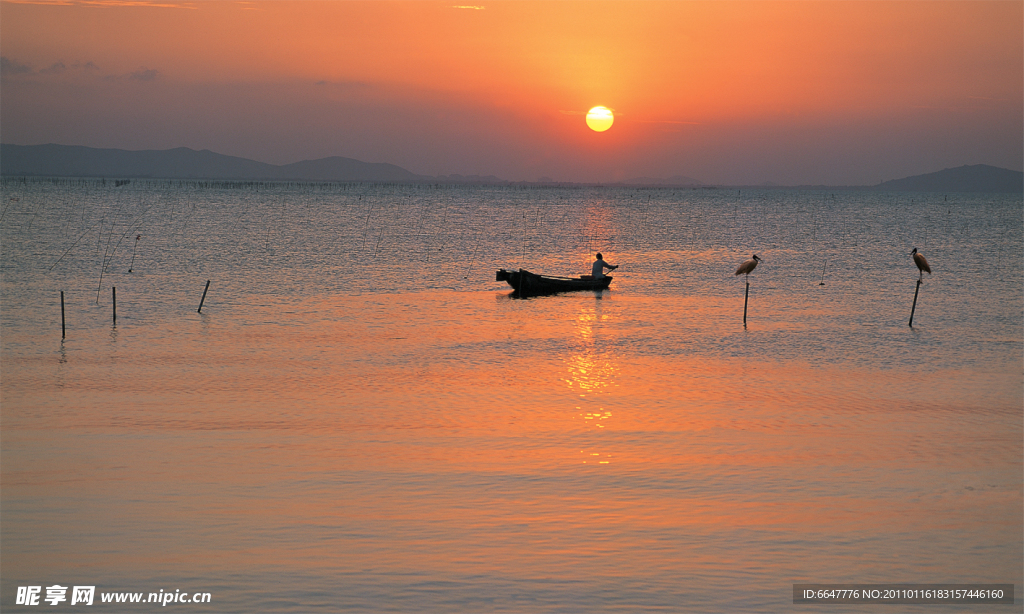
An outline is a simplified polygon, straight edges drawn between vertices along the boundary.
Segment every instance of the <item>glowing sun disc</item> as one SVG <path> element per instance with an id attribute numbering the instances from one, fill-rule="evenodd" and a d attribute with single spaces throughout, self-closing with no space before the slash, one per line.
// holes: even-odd
<path id="1" fill-rule="evenodd" d="M 586 121 L 587 125 L 593 130 L 597 132 L 602 132 L 608 130 L 613 124 L 614 118 L 611 110 L 603 106 L 595 106 L 587 112 Z"/>

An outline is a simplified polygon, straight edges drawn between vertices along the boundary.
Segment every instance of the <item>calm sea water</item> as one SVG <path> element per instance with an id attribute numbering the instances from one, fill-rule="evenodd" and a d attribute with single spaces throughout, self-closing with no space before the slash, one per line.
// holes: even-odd
<path id="1" fill-rule="evenodd" d="M 0 465 L 0 606 L 5 612 L 74 609 L 77 605 L 16 606 L 18 586 L 97 586 L 93 611 L 150 610 L 152 606 L 100 604 L 100 592 L 209 592 L 211 603 L 166 605 L 188 612 L 853 612 L 864 608 L 792 605 L 793 583 L 985 582 L 1024 585 L 1024 408 L 1023 204 L 1019 196 L 809 191 L 570 189 L 428 186 L 6 180 L 0 204 L 2 262 Z M 586 272 L 597 250 L 618 268 L 610 290 L 516 300 L 493 274 L 500 267 L 566 275 Z M 935 273 L 920 286 L 913 327 L 907 326 L 918 275 L 908 252 L 915 246 L 927 256 Z M 743 326 L 744 279 L 731 273 L 755 252 L 764 260 L 750 278 L 747 326 Z M 900 606 L 900 611 L 962 611 L 955 606 Z M 61 339 L 60 292 L 64 292 L 67 334 Z M 1009 611 L 1017 605 L 974 607 L 973 611 Z"/>

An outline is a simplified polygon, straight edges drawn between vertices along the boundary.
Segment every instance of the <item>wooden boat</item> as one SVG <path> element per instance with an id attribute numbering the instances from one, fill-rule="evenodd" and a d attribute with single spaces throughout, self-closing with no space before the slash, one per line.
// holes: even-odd
<path id="1" fill-rule="evenodd" d="M 515 271 L 501 269 L 496 272 L 496 281 L 505 281 L 516 291 L 522 294 L 546 294 L 571 291 L 586 290 L 602 290 L 607 288 L 612 281 L 612 277 L 607 276 L 597 279 L 589 275 L 582 276 L 575 278 L 551 276 L 536 274 L 523 269 Z"/>

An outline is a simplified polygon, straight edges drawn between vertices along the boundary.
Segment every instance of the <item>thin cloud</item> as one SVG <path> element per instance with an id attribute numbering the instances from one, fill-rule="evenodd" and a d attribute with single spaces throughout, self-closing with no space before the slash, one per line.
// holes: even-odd
<path id="1" fill-rule="evenodd" d="M 980 100 L 1002 102 L 1007 102 L 1010 100 L 1006 98 L 1001 98 L 978 96 L 972 96 L 968 95 L 967 98 L 975 100 Z"/>
<path id="2" fill-rule="evenodd" d="M 675 120 L 653 120 L 629 119 L 633 123 L 638 123 L 657 124 L 683 126 L 688 125 L 704 125 L 703 122 Z M 566 110 L 559 110 L 560 114 L 572 116 L 586 116 L 590 111 Z M 619 118 L 628 117 L 627 113 L 617 111 L 613 108 L 609 108 L 613 113 L 617 120 Z"/>
<path id="3" fill-rule="evenodd" d="M 670 125 L 702 125 L 702 122 L 689 121 L 669 120 L 631 120 L 637 123 L 665 124 Z"/>
<path id="4" fill-rule="evenodd" d="M 172 8 L 193 9 L 198 8 L 192 3 L 158 2 L 150 2 L 143 0 L 4 0 L 5 3 L 12 4 L 55 6 L 77 6 L 101 8 L 137 7 L 150 8 Z"/>
<path id="5" fill-rule="evenodd" d="M 74 62 L 70 66 L 60 61 L 52 63 L 49 67 L 36 70 L 31 66 L 5 56 L 0 56 L 0 74 L 6 79 L 17 76 L 31 79 L 38 78 L 45 78 L 52 81 L 56 80 L 73 79 L 77 74 L 86 78 L 97 78 L 109 81 L 127 80 L 149 82 L 158 80 L 161 76 L 161 71 L 143 66 L 127 74 L 113 75 L 103 75 L 99 66 L 92 61 L 83 61 Z"/>
<path id="6" fill-rule="evenodd" d="M 585 116 L 589 114 L 589 109 L 587 110 L 559 110 L 560 114 L 572 116 Z M 617 118 L 623 115 L 621 113 L 617 112 L 613 109 L 609 108 Z"/>
<path id="7" fill-rule="evenodd" d="M 314 82 L 314 85 L 342 90 L 367 90 L 375 87 L 374 85 L 368 82 L 360 81 L 341 81 L 341 82 L 325 80 L 321 80 Z"/>
<path id="8" fill-rule="evenodd" d="M 188 3 L 147 2 L 143 0 L 80 0 L 77 5 L 102 8 L 138 7 L 149 8 L 169 8 L 192 9 L 198 8 L 194 4 Z"/>
<path id="9" fill-rule="evenodd" d="M 57 6 L 72 6 L 76 4 L 76 2 L 65 0 L 4 0 L 5 3 L 10 4 L 36 5 Z"/>
<path id="10" fill-rule="evenodd" d="M 41 74 L 50 74 L 55 75 L 64 73 L 67 69 L 66 65 L 61 62 L 56 62 L 48 68 L 42 69 L 38 72 Z"/>
<path id="11" fill-rule="evenodd" d="M 27 65 L 19 63 L 10 59 L 5 56 L 0 56 L 0 74 L 6 75 L 13 74 L 31 74 L 33 71 L 31 67 Z"/>
<path id="12" fill-rule="evenodd" d="M 482 6 L 472 5 L 454 5 L 450 7 L 454 9 L 475 10 L 485 10 L 486 7 Z"/>
<path id="13" fill-rule="evenodd" d="M 158 78 L 159 74 L 159 71 L 154 69 L 149 69 L 142 67 L 137 71 L 130 73 L 129 78 L 133 80 L 144 81 L 152 81 Z"/>
<path id="14" fill-rule="evenodd" d="M 70 67 L 63 62 L 55 62 L 48 67 L 36 71 L 31 66 L 19 62 L 10 58 L 4 56 L 0 58 L 0 70 L 5 76 L 20 75 L 34 75 L 57 76 L 72 73 L 69 71 L 81 71 L 87 73 L 99 73 L 100 69 L 94 62 L 90 61 L 72 63 Z"/>

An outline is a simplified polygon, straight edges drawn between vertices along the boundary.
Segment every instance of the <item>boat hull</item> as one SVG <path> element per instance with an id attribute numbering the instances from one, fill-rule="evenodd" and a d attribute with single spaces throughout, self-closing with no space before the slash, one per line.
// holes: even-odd
<path id="1" fill-rule="evenodd" d="M 559 277 L 535 274 L 525 270 L 521 269 L 517 271 L 501 270 L 496 271 L 496 281 L 505 281 L 517 292 L 521 294 L 549 294 L 585 290 L 602 290 L 607 289 L 613 278 L 609 276 L 596 279 L 586 276 L 578 278 Z"/>

